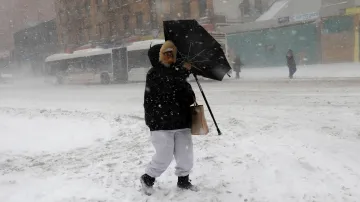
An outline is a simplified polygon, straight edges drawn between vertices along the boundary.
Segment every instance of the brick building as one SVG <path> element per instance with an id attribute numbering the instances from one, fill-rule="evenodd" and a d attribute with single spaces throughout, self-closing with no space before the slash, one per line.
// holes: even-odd
<path id="1" fill-rule="evenodd" d="M 55 9 L 57 14 L 56 19 L 59 41 L 62 45 L 64 49 L 70 49 L 91 43 L 105 43 L 110 44 L 122 43 L 130 41 L 144 40 L 159 37 L 157 33 L 161 33 L 162 21 L 172 19 L 185 19 L 192 18 L 199 19 L 211 15 L 213 0 L 79 0 L 75 1 L 65 0 L 56 0 L 55 5 Z"/>

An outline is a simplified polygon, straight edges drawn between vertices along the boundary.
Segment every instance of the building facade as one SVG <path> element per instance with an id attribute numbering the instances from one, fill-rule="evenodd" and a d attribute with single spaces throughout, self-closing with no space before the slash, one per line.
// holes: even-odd
<path id="1" fill-rule="evenodd" d="M 173 19 L 203 19 L 204 23 L 212 23 L 211 17 L 213 9 L 213 0 L 79 0 L 75 1 L 63 0 L 56 0 L 55 5 L 57 30 L 60 43 L 65 51 L 70 51 L 77 47 L 89 44 L 120 44 L 133 41 L 144 40 L 155 38 L 161 38 L 162 21 Z"/>
<path id="2" fill-rule="evenodd" d="M 243 23 L 255 21 L 256 19 L 269 9 L 276 0 L 225 0 L 227 1 L 221 0 L 213 0 L 214 13 L 217 15 L 224 16 L 226 20 L 227 23 Z"/>
<path id="3" fill-rule="evenodd" d="M 58 39 L 56 29 L 56 25 L 55 20 L 49 20 L 51 21 L 44 22 L 32 27 L 24 29 L 19 31 L 14 34 L 14 54 L 15 62 L 19 65 L 17 66 L 27 65 L 31 67 L 34 74 L 38 75 L 42 74 L 43 69 L 43 65 L 45 58 L 57 52 L 58 52 Z"/>

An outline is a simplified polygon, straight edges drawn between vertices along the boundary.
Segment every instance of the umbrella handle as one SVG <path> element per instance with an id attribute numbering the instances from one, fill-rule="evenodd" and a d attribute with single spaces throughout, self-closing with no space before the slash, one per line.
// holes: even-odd
<path id="1" fill-rule="evenodd" d="M 209 110 L 211 116 L 217 129 L 218 135 L 222 135 L 222 132 L 221 132 L 217 123 L 214 116 L 209 104 L 206 97 L 201 85 L 198 79 L 196 74 L 193 73 L 193 75 L 197 83 L 202 95 L 207 106 Z"/>

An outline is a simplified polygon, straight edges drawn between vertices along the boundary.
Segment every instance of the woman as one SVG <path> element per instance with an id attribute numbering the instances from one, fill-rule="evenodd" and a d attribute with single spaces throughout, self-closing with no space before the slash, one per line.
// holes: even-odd
<path id="1" fill-rule="evenodd" d="M 191 110 L 190 106 L 195 102 L 195 95 L 190 84 L 186 80 L 189 75 L 189 71 L 191 67 L 190 63 L 185 63 L 183 67 L 178 68 L 176 60 L 177 50 L 176 46 L 170 41 L 166 41 L 164 44 L 151 47 L 148 53 L 152 66 L 147 75 L 144 100 L 145 116 L 145 121 L 151 132 L 151 140 L 156 152 L 141 178 L 144 193 L 150 196 L 153 192 L 153 186 L 156 178 L 161 176 L 164 171 L 168 168 L 174 157 L 177 165 L 175 173 L 178 178 L 177 186 L 182 189 L 188 190 L 197 191 L 197 187 L 193 186 L 190 181 L 189 176 L 190 172 L 193 167 L 193 147 L 191 129 Z"/>

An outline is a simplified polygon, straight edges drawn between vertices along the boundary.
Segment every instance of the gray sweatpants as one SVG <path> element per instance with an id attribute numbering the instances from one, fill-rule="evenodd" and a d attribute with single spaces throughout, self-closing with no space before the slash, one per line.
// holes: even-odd
<path id="1" fill-rule="evenodd" d="M 159 131 L 155 131 L 151 132 L 151 139 L 152 143 L 155 148 L 156 152 L 146 169 L 146 173 L 150 176 L 155 178 L 160 176 L 168 167 L 172 161 L 174 155 L 177 164 L 176 168 L 175 175 L 180 176 L 187 176 L 190 172 L 193 167 L 193 147 L 191 131 L 190 129 L 180 129 L 182 130 Z"/>

